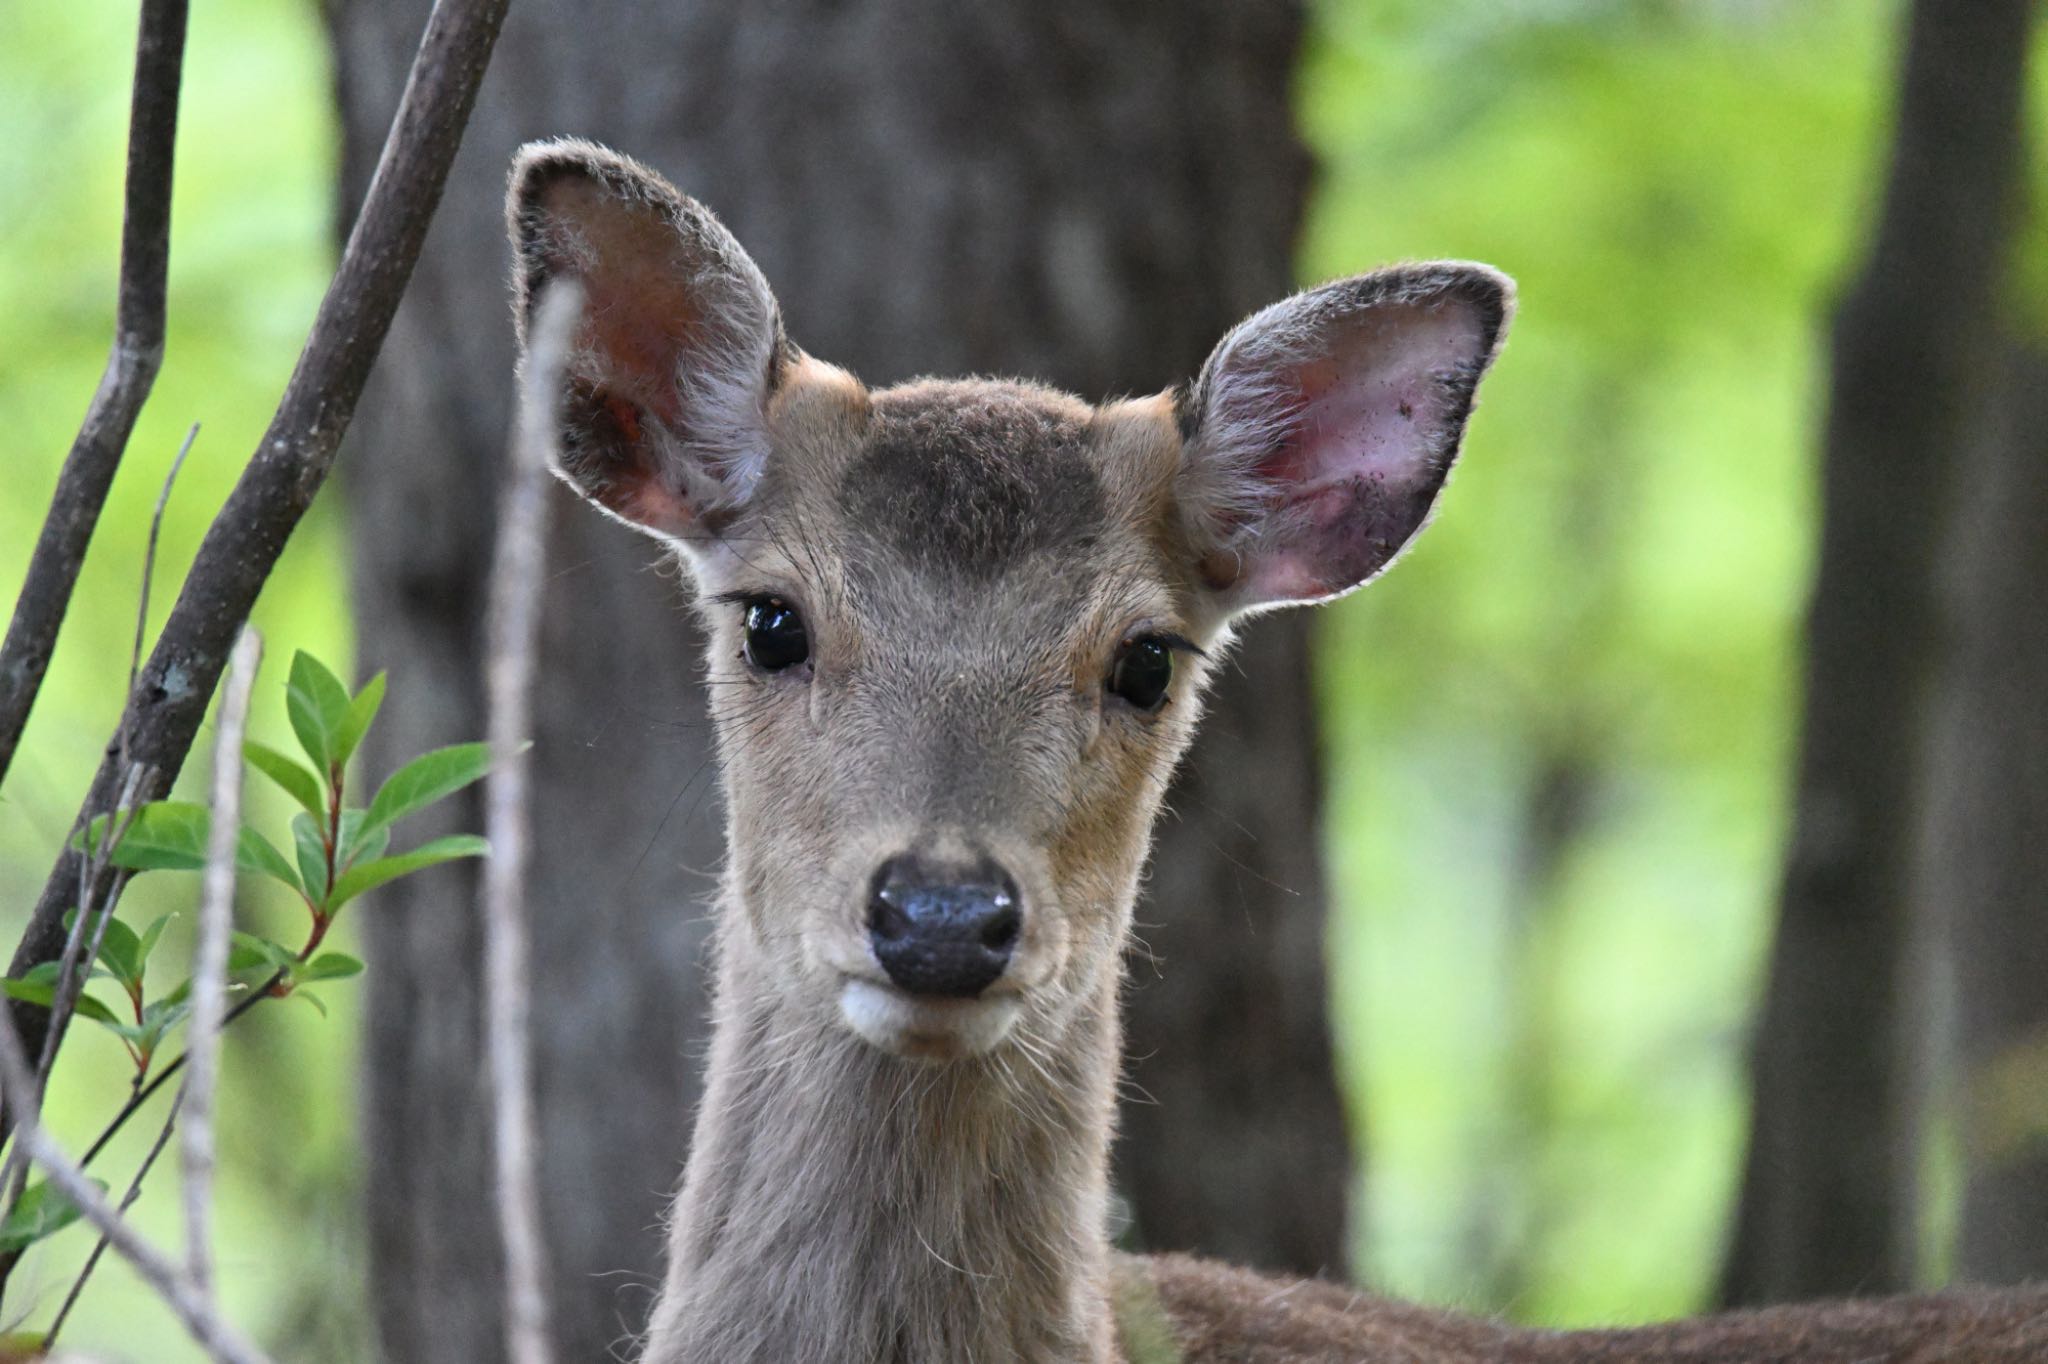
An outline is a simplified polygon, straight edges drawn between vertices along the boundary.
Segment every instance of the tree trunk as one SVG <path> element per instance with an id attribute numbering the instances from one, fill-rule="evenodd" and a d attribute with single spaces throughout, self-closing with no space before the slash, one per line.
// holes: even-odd
<path id="1" fill-rule="evenodd" d="M 2048 837 L 2048 613 L 2041 600 L 2048 569 L 2048 354 L 2038 349 L 2016 355 L 1985 438 L 1971 449 L 1949 567 L 1953 654 L 1936 745 L 1927 879 L 1932 903 L 1949 927 L 1956 970 L 1966 1183 L 1956 1267 L 1962 1280 L 2011 1283 L 2048 1277 Z"/>
<path id="2" fill-rule="evenodd" d="M 1917 0 L 1910 14 L 1893 159 L 1870 257 L 1837 313 L 1824 455 L 1819 568 L 1808 616 L 1806 688 L 1794 834 L 1787 861 L 1777 937 L 1754 1056 L 1752 1132 L 1738 1217 L 1721 1288 L 1726 1302 L 1745 1303 L 1902 1288 L 1915 1280 L 1917 1133 L 1912 1067 L 1904 1062 L 1922 980 L 1909 970 L 1915 837 L 1923 810 L 1924 754 L 1937 645 L 1936 559 L 1972 406 L 1981 394 L 2016 176 L 2030 0 Z"/>
<path id="3" fill-rule="evenodd" d="M 393 669 L 391 712 L 369 764 L 482 731 L 477 603 L 512 387 L 500 197 L 506 161 L 520 140 L 563 132 L 595 137 L 648 161 L 715 208 L 765 268 L 799 344 L 879 385 L 923 372 L 1021 372 L 1095 396 L 1146 391 L 1189 376 L 1230 323 L 1284 292 L 1306 173 L 1287 98 L 1299 22 L 1292 6 L 1016 1 L 939 9 L 902 3 L 763 8 L 725 0 L 651 7 L 597 0 L 577 6 L 515 6 L 416 284 L 389 345 L 348 462 L 364 665 Z M 703 1003 L 697 961 L 718 835 L 692 637 L 676 586 L 646 544 L 578 507 L 557 516 L 537 725 L 535 935 L 543 1176 L 562 1356 L 590 1360 L 640 1325 L 658 1258 L 658 1220 L 685 1151 Z M 1120 1171 L 1145 1239 L 1301 1270 L 1340 1266 L 1348 1154 L 1325 1026 L 1317 776 L 1305 618 L 1254 626 L 1172 802 L 1144 933 L 1165 965 L 1132 992 L 1133 1077 L 1160 1105 L 1127 1110 Z M 498 1360 L 495 1234 L 486 1207 L 471 880 L 451 870 L 399 884 L 366 917 L 372 955 L 367 1091 L 374 1310 L 388 1359 Z M 349 195 L 358 194 L 423 4 L 356 1 L 332 8 Z"/>
<path id="4" fill-rule="evenodd" d="M 722 848 L 692 626 L 651 546 L 566 504 L 553 515 L 535 710 L 532 918 L 540 1172 L 560 1357 L 595 1361 L 640 1325 L 658 1268 L 662 1197 L 679 1172 L 696 1097 L 696 1045 L 705 1033 L 698 973 L 704 906 Z M 484 734 L 482 605 L 513 387 L 502 190 L 510 150 L 524 138 L 584 127 L 673 154 L 653 102 L 624 100 L 609 58 L 628 49 L 621 19 L 569 6 L 516 5 L 417 274 L 381 361 L 343 467 L 352 520 L 361 669 L 389 668 L 392 694 L 365 761 L 373 775 L 429 746 Z M 364 1116 L 374 1326 L 385 1358 L 404 1362 L 502 1360 L 502 1278 L 489 1160 L 475 875 L 446 868 L 390 886 L 369 909 Z M 424 5 L 364 2 L 331 11 L 344 130 L 344 200 L 361 192 Z M 475 806 L 450 817 L 450 827 L 481 827 Z"/>

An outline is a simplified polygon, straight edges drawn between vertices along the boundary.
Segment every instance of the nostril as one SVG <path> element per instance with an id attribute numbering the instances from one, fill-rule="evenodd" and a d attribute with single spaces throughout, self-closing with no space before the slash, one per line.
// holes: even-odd
<path id="1" fill-rule="evenodd" d="M 1011 895 L 999 891 L 993 898 L 989 917 L 980 934 L 982 944 L 991 951 L 1006 954 L 1015 946 L 1021 927 L 1021 916 Z"/>
<path id="2" fill-rule="evenodd" d="M 884 886 L 873 893 L 869 905 L 869 928 L 872 935 L 878 939 L 890 941 L 900 940 L 910 933 L 913 926 L 909 917 L 897 901 L 897 895 Z"/>

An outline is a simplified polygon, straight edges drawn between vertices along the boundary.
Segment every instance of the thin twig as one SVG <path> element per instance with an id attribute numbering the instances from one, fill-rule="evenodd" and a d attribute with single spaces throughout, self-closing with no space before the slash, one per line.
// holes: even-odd
<path id="1" fill-rule="evenodd" d="M 254 681 L 262 653 L 262 639 L 253 628 L 245 628 L 231 660 L 217 727 L 208 850 L 192 969 L 192 1004 L 187 1037 L 186 1117 L 181 1151 L 190 1276 L 202 1294 L 211 1294 L 210 1196 L 213 1167 L 213 1109 L 221 1031 L 226 1010 L 227 965 L 240 824 L 242 745 Z"/>
<path id="2" fill-rule="evenodd" d="M 100 1230 L 140 1277 L 170 1307 L 188 1331 L 214 1359 L 229 1364 L 270 1364 L 262 1353 L 223 1320 L 170 1259 L 141 1239 L 89 1180 L 44 1131 L 31 1105 L 17 1104 L 16 1139 L 45 1172 L 54 1188 Z M 0 1010 L 0 1092 L 28 1098 L 33 1082 L 20 1037 L 10 1014 Z"/>
<path id="3" fill-rule="evenodd" d="M 103 1231 L 87 1259 L 72 1283 L 43 1337 L 41 1348 L 46 1354 L 54 1349 L 59 1335 L 110 1244 L 110 1237 Z M 124 1218 L 140 1194 L 144 1180 L 166 1147 L 187 1096 L 189 1082 L 174 1097 L 158 1135 L 133 1177 L 117 1209 L 117 1214 Z M 205 1289 L 195 1281 L 194 1287 L 203 1299 L 210 1299 Z"/>
<path id="4" fill-rule="evenodd" d="M 136 762 L 148 769 L 140 795 L 145 801 L 163 797 L 185 760 L 232 646 L 291 533 L 323 483 L 416 261 L 503 18 L 507 0 L 438 0 L 429 20 L 376 173 L 299 361 L 267 431 L 200 547 L 189 575 L 131 695 L 121 725 Z M 53 869 L 13 958 L 9 973 L 17 976 L 59 955 L 80 854 L 67 847 Z M 111 753 L 96 775 L 84 807 L 105 810 L 121 784 L 124 767 Z M 40 1046 L 47 1026 L 47 1011 L 26 1005 L 13 1010 L 20 1032 L 32 1048 Z"/>
<path id="5" fill-rule="evenodd" d="M 485 1026 L 492 1082 L 497 1204 L 506 1271 L 506 1345 L 511 1364 L 552 1364 L 544 1243 L 541 1236 L 530 1047 L 530 952 L 523 890 L 527 864 L 529 771 L 524 742 L 530 723 L 545 535 L 547 471 L 555 436 L 563 359 L 582 304 L 580 289 L 573 284 L 550 289 L 537 310 L 533 339 L 520 387 L 510 470 L 500 510 L 487 616 L 491 765 L 486 792 L 487 835 L 493 852 L 484 872 L 481 901 L 485 947 Z"/>
<path id="6" fill-rule="evenodd" d="M 102 377 L 63 467 L 0 653 L 0 777 L 3 781 L 42 683 L 100 512 L 137 418 L 151 390 L 163 356 L 173 158 L 188 9 L 187 0 L 144 0 L 139 23 L 131 102 L 115 336 Z"/>
<path id="7" fill-rule="evenodd" d="M 88 904 L 72 916 L 49 1013 L 54 1024 L 47 1033 L 33 1078 L 33 1088 L 18 1100 L 31 1106 L 39 1116 L 55 1055 L 90 973 L 90 962 L 97 960 L 114 903 L 126 879 L 117 877 L 107 883 L 108 901 L 96 916 Z M 135 795 L 144 774 L 139 768 L 130 767 L 116 811 L 110 815 L 99 846 L 81 864 L 81 881 L 86 881 L 85 870 L 101 868 L 134 819 Z M 5 1188 L 5 1209 L 10 1212 L 20 1200 L 28 1181 L 28 1159 L 19 1142 L 10 1147 L 4 1167 L 0 1167 L 0 1188 Z M 0 1252 L 0 1287 L 4 1285 L 21 1251 Z M 83 939 L 89 919 L 93 925 L 90 944 Z"/>
<path id="8" fill-rule="evenodd" d="M 91 840 L 91 806 L 80 810 L 72 836 L 82 828 L 91 846 L 79 866 L 77 909 L 67 939 L 36 1071 L 38 1103 L 74 1014 L 78 998 L 91 973 L 128 877 L 124 871 L 107 880 L 95 913 L 95 891 L 139 809 L 137 794 L 146 772 L 128 761 L 129 736 L 124 723 L 113 745 L 127 772 L 121 793 L 97 842 Z M 132 696 L 141 662 L 162 522 L 173 487 L 200 429 L 196 421 L 188 430 L 163 479 L 149 525 L 138 593 L 127 692 Z M 80 963 L 81 935 L 90 920 L 92 937 Z M 0 1258 L 0 1286 L 4 1283 L 13 1260 Z"/>
<path id="9" fill-rule="evenodd" d="M 103 943 L 107 923 L 113 914 L 126 878 L 113 879 L 94 917 L 93 890 L 135 817 L 143 771 L 130 763 L 120 796 L 107 819 L 107 826 L 79 864 L 78 909 L 66 944 L 52 1005 L 50 1025 L 38 1058 L 37 1077 L 40 1095 L 75 1010 L 77 998 Z M 135 613 L 135 628 L 128 675 L 128 694 L 132 695 L 141 662 L 162 522 L 173 486 L 199 431 L 195 421 L 177 451 L 162 482 L 149 525 Z M 89 918 L 93 935 L 89 950 L 84 953 L 85 971 L 78 968 L 79 946 Z M 90 841 L 90 809 L 81 809 L 73 836 L 82 828 Z M 117 736 L 115 747 L 126 764 L 129 738 L 124 728 Z"/>
<path id="10" fill-rule="evenodd" d="M 145 638 L 153 575 L 162 524 L 172 489 L 199 431 L 199 423 L 194 422 L 190 427 L 167 472 L 153 510 L 146 542 L 134 637 L 131 654 L 127 694 L 132 695 L 140 670 Z"/>
<path id="11" fill-rule="evenodd" d="M 51 1007 L 51 1023 L 39 1054 L 36 1074 L 39 1086 L 46 1085 L 55 1056 L 74 1013 L 78 997 L 103 944 L 106 927 L 124 880 L 118 877 L 109 883 L 106 900 L 96 903 L 92 898 L 93 888 L 131 824 L 139 807 L 137 797 L 145 775 L 139 766 L 130 766 L 103 831 L 80 862 L 77 908 L 68 931 Z M 84 824 L 85 836 L 90 842 L 90 823 Z"/>

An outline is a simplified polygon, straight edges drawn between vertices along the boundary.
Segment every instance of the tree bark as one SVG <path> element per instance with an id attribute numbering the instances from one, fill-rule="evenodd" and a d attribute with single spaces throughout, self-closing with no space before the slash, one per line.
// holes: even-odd
<path id="1" fill-rule="evenodd" d="M 1948 925 L 1957 978 L 1957 1025 L 1966 1177 L 1956 1271 L 1961 1280 L 2014 1283 L 2048 1277 L 2048 837 L 2048 613 L 2041 602 L 2048 564 L 2048 350 L 2017 350 L 1984 438 L 1972 448 L 1948 568 L 1952 656 L 1935 746 L 1927 880 L 1931 904 Z"/>
<path id="2" fill-rule="evenodd" d="M 650 162 L 716 209 L 765 269 L 798 343 L 880 385 L 921 373 L 1025 373 L 1096 397 L 1153 390 L 1189 376 L 1232 322 L 1285 292 L 1307 170 L 1287 98 L 1300 20 L 1292 6 L 1012 0 L 945 9 L 907 4 L 754 6 L 723 0 L 650 7 L 598 1 L 514 9 L 415 290 L 394 331 L 349 467 L 364 668 L 389 666 L 395 683 L 370 764 L 483 731 L 477 606 L 512 384 L 500 201 L 506 160 L 522 139 L 566 132 L 595 137 Z M 553 1259 L 557 1348 L 565 1358 L 594 1358 L 640 1324 L 658 1261 L 658 1219 L 685 1151 L 703 1023 L 699 952 L 719 834 L 691 626 L 651 547 L 578 507 L 556 517 L 536 718 L 534 922 L 544 1216 Z M 1303 1270 L 1341 1267 L 1348 1152 L 1325 1024 L 1316 750 L 1304 616 L 1256 624 L 1229 672 L 1162 832 L 1143 934 L 1164 965 L 1139 962 L 1132 998 L 1132 1079 L 1159 1104 L 1127 1106 L 1119 1169 L 1144 1240 Z M 367 1093 L 374 1311 L 388 1359 L 497 1361 L 495 1234 L 487 1211 L 470 871 L 447 869 L 398 884 L 371 913 Z M 332 11 L 350 194 L 365 182 L 364 133 L 388 111 L 402 40 L 420 5 L 358 1 Z"/>
<path id="3" fill-rule="evenodd" d="M 1912 971 L 1914 842 L 1924 810 L 1925 748 L 1939 635 L 1935 567 L 1969 416 L 1982 391 L 2016 178 L 2030 0 L 1917 0 L 1910 13 L 1892 164 L 1869 258 L 1836 314 L 1822 483 L 1822 542 L 1807 626 L 1806 683 L 1794 834 L 1785 869 L 1778 932 L 1754 1054 L 1752 1129 L 1741 1199 L 1721 1291 L 1734 1304 L 1903 1288 L 1914 1281 L 1918 1136 L 1908 1042 L 1923 981 Z"/>

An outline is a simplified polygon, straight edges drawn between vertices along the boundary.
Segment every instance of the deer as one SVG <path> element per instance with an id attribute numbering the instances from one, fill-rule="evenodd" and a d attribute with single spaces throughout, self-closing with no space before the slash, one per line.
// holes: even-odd
<path id="1" fill-rule="evenodd" d="M 507 209 L 522 367 L 539 298 L 558 284 L 582 291 L 557 384 L 553 471 L 587 501 L 671 550 L 694 587 L 730 837 L 713 919 L 713 1023 L 701 1106 L 667 1231 L 668 1265 L 639 1357 L 647 1364 L 1303 1364 L 1314 1362 L 2048 1361 L 2048 1290 L 1969 1291 L 1770 1309 L 1632 1329 L 1549 1332 L 1387 1300 L 1326 1281 L 1286 1282 L 1195 1258 L 1115 1253 L 1108 1230 L 1123 958 L 1154 820 L 1216 670 L 1246 617 L 1340 597 L 1383 574 L 1432 516 L 1514 309 L 1514 285 L 1487 265 L 1411 263 L 1327 283 L 1266 307 L 1227 333 L 1189 384 L 1099 406 L 1027 381 L 921 379 L 877 390 L 793 344 L 764 275 L 715 216 L 651 169 L 586 140 L 527 144 L 512 163 Z"/>

